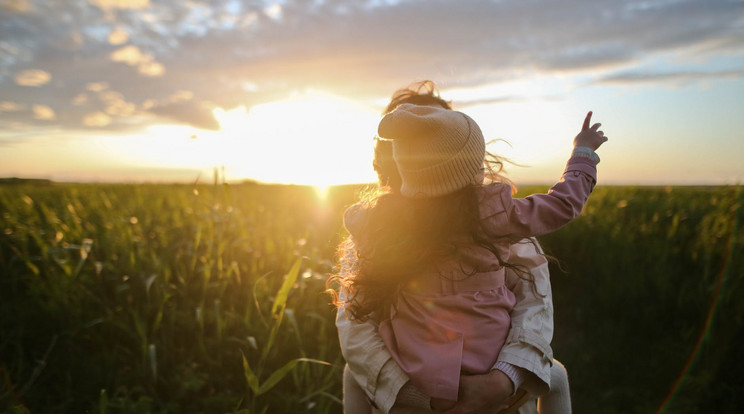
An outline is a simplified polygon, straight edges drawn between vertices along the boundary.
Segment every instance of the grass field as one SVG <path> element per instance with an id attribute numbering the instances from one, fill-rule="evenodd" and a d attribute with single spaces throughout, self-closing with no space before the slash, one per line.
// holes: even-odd
<path id="1" fill-rule="evenodd" d="M 342 236 L 341 211 L 355 199 L 357 187 L 332 188 L 323 199 L 311 187 L 245 185 L 114 185 L 37 184 L 0 186 L 0 412 L 21 413 L 340 413 L 342 359 L 324 282 L 334 263 L 335 246 Z M 559 231 L 540 239 L 547 251 L 561 261 L 551 268 L 555 301 L 556 331 L 553 343 L 555 354 L 569 369 L 575 412 L 630 413 L 732 413 L 744 411 L 744 359 L 740 351 L 744 338 L 744 229 L 744 190 L 740 187 L 598 187 L 580 218 Z M 546 188 L 522 188 L 521 196 Z"/>

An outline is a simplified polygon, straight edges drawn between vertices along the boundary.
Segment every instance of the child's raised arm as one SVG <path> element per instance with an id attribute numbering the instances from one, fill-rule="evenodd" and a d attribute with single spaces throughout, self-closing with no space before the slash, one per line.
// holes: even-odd
<path id="1" fill-rule="evenodd" d="M 554 231 L 566 224 L 580 214 L 596 182 L 596 166 L 600 158 L 593 152 L 608 140 L 603 131 L 599 131 L 600 123 L 591 125 L 592 112 L 588 111 L 581 130 L 574 139 L 574 150 L 560 181 L 550 188 L 547 194 L 536 194 L 523 198 L 512 198 L 509 186 L 493 187 L 493 192 L 487 192 L 481 200 L 481 219 L 485 221 L 485 227 L 496 234 L 518 237 L 538 236 Z M 501 201 L 491 201 L 489 197 L 499 197 Z"/>

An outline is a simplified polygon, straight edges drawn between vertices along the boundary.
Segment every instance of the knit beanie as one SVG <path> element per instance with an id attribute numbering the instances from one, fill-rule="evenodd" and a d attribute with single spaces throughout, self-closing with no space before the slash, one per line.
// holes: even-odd
<path id="1" fill-rule="evenodd" d="M 485 153 L 485 142 L 480 128 L 470 117 L 460 112 L 431 106 L 421 106 L 410 104 L 403 104 L 384 116 L 378 126 L 378 136 L 393 141 L 393 156 L 402 179 L 401 194 L 408 197 L 435 197 L 454 192 L 470 184 L 476 183 L 484 161 Z"/>

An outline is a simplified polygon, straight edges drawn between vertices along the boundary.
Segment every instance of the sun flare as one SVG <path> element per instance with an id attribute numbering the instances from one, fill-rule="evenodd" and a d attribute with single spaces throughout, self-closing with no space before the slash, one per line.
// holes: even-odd
<path id="1" fill-rule="evenodd" d="M 242 106 L 230 110 L 216 109 L 214 114 L 222 129 L 216 139 L 224 142 L 228 150 L 223 156 L 229 177 L 235 178 L 253 178 L 259 181 L 313 185 L 321 189 L 330 185 L 374 181 L 375 177 L 372 168 L 372 139 L 379 116 L 374 108 L 369 108 L 352 101 L 321 92 L 311 91 L 293 96 L 286 100 L 254 106 L 249 109 Z"/>
<path id="2" fill-rule="evenodd" d="M 213 113 L 220 126 L 218 131 L 205 130 L 183 125 L 152 125 L 141 134 L 112 136 L 97 140 L 86 149 L 88 153 L 98 153 L 100 160 L 111 160 L 97 170 L 117 168 L 123 171 L 136 164 L 141 170 L 140 178 L 146 180 L 201 180 L 212 176 L 215 171 L 220 171 L 226 181 L 235 182 L 251 180 L 267 183 L 295 184 L 316 186 L 321 197 L 331 185 L 374 182 L 376 178 L 372 167 L 373 139 L 379 119 L 378 108 L 317 91 L 296 93 L 285 100 L 256 105 L 252 107 L 240 106 L 231 109 L 215 108 Z"/>

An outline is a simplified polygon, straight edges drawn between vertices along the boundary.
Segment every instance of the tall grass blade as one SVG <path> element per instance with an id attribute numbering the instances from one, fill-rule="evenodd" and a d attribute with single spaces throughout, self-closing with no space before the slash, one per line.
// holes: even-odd
<path id="1" fill-rule="evenodd" d="M 305 358 L 298 358 L 290 361 L 280 368 L 273 372 L 265 382 L 260 386 L 256 395 L 262 394 L 270 390 L 294 368 L 298 363 L 303 362 L 316 363 L 324 365 L 331 365 L 330 363 L 323 361 L 313 359 Z"/>
<path id="2" fill-rule="evenodd" d="M 291 289 L 294 285 L 299 275 L 300 267 L 302 262 L 302 258 L 298 258 L 294 263 L 292 267 L 286 277 L 282 285 L 277 293 L 272 309 L 272 314 L 276 316 L 279 310 L 279 309 L 283 308 L 286 303 L 289 293 Z"/>
<path id="3" fill-rule="evenodd" d="M 242 357 L 243 368 L 244 372 L 244 376 L 249 387 L 253 391 L 254 395 L 258 395 L 259 389 L 259 382 L 258 378 L 253 371 L 250 366 L 245 355 L 241 351 Z"/>
<path id="4" fill-rule="evenodd" d="M 100 392 L 99 403 L 99 414 L 106 414 L 107 412 L 108 402 L 108 398 L 106 389 L 102 389 Z"/>

